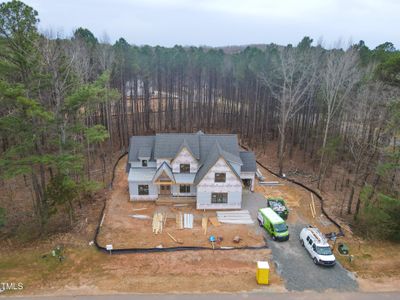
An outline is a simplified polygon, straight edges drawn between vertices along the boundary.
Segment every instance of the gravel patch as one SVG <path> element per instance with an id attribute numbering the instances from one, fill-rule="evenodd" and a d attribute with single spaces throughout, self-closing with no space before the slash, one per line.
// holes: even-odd
<path id="1" fill-rule="evenodd" d="M 260 227 L 259 229 L 263 231 L 268 242 L 268 246 L 271 248 L 273 258 L 278 274 L 284 279 L 286 288 L 290 291 L 300 291 L 311 290 L 321 292 L 328 290 L 349 291 L 356 291 L 358 288 L 358 284 L 353 275 L 345 269 L 338 263 L 333 267 L 328 268 L 314 264 L 307 251 L 301 245 L 299 241 L 299 234 L 302 228 L 307 225 L 298 220 L 296 223 L 289 224 L 290 240 L 283 242 L 276 242 L 272 240 L 265 230 Z M 258 208 L 265 207 L 266 204 L 263 195 L 256 193 L 244 193 L 243 198 L 244 208 L 249 210 L 254 218 L 256 218 Z"/>

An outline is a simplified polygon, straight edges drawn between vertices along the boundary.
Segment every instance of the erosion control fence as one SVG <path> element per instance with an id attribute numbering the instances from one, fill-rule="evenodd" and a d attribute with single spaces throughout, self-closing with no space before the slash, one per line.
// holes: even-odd
<path id="1" fill-rule="evenodd" d="M 319 199 L 321 207 L 321 210 L 325 217 L 330 221 L 338 228 L 339 232 L 340 235 L 344 236 L 344 233 L 341 226 L 331 217 L 328 214 L 324 208 L 324 201 L 321 195 L 317 192 L 311 188 L 307 186 L 302 183 L 290 178 L 281 176 L 260 162 L 260 161 L 256 160 L 257 164 L 258 164 L 265 169 L 270 173 L 277 177 L 293 183 L 307 190 L 317 197 Z M 249 150 L 247 146 L 240 145 L 241 147 L 247 151 Z"/>
<path id="2" fill-rule="evenodd" d="M 227 247 L 217 248 L 207 247 L 181 246 L 177 247 L 157 248 L 131 248 L 113 249 L 109 250 L 105 247 L 100 245 L 97 240 L 102 224 L 104 220 L 104 214 L 106 206 L 106 199 L 103 204 L 103 207 L 100 215 L 98 224 L 96 228 L 94 239 L 94 245 L 98 250 L 108 254 L 118 254 L 141 253 L 168 252 L 181 251 L 189 250 L 193 251 L 204 250 L 220 251 L 241 250 L 252 250 L 269 249 L 265 242 L 264 246 L 255 247 L 246 246 L 244 247 Z M 112 189 L 115 177 L 115 172 L 117 167 L 119 163 L 129 152 L 125 152 L 118 158 L 113 167 L 112 178 L 108 188 Z"/>

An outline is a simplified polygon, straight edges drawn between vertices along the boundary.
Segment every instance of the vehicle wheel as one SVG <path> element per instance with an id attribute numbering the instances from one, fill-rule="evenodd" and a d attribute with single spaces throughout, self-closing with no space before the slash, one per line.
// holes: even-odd
<path id="1" fill-rule="evenodd" d="M 301 238 L 300 243 L 303 248 L 304 246 L 304 242 Z"/>
<path id="2" fill-rule="evenodd" d="M 262 227 L 263 227 L 263 225 L 261 221 L 259 220 L 258 219 L 259 226 Z"/>
<path id="3" fill-rule="evenodd" d="M 316 257 L 314 257 L 313 260 L 316 265 L 318 264 L 318 261 Z"/>

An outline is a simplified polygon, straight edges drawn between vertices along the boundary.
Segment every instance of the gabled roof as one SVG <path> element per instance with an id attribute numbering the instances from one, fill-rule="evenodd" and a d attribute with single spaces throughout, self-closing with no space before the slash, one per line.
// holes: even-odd
<path id="1" fill-rule="evenodd" d="M 132 136 L 130 139 L 129 147 L 128 162 L 137 161 L 139 160 L 139 152 L 140 154 L 141 155 L 146 155 L 150 154 L 150 160 L 154 160 L 154 155 L 153 151 L 155 142 L 155 136 Z"/>
<path id="2" fill-rule="evenodd" d="M 245 151 L 241 151 L 240 153 L 240 157 L 243 163 L 242 167 L 241 168 L 241 172 L 256 172 L 257 167 L 256 163 L 256 159 L 254 154 L 253 152 Z"/>
<path id="3" fill-rule="evenodd" d="M 155 137 L 155 145 L 154 156 L 157 158 L 166 158 L 173 159 L 176 155 L 184 142 L 185 142 L 195 158 L 198 159 L 200 158 L 199 143 L 199 139 L 198 135 L 194 134 L 182 134 L 157 134 Z"/>
<path id="4" fill-rule="evenodd" d="M 240 179 L 240 177 L 232 166 L 231 163 L 236 163 L 241 164 L 240 157 L 238 161 L 236 157 L 230 153 L 223 150 L 218 141 L 215 141 L 215 142 L 213 146 L 209 152 L 207 156 L 196 175 L 195 182 L 196 185 L 201 181 L 208 172 L 216 163 L 220 158 L 223 158 L 226 162 L 228 166 L 236 176 Z"/>
<path id="5" fill-rule="evenodd" d="M 186 148 L 189 152 L 195 159 L 200 159 L 198 158 L 197 158 L 191 149 L 189 145 L 186 140 L 187 139 L 184 139 L 174 158 L 174 159 L 179 155 L 182 150 L 182 149 Z"/>
<path id="6" fill-rule="evenodd" d="M 226 161 L 229 166 L 237 176 L 235 168 L 231 167 L 236 164 L 241 165 L 241 171 L 248 172 L 256 172 L 254 154 L 244 151 L 240 153 L 237 135 L 233 134 L 205 134 L 201 131 L 192 134 L 186 133 L 176 133 L 158 134 L 154 136 L 134 136 L 130 139 L 129 156 L 127 170 L 129 166 L 129 162 L 138 161 L 140 157 L 145 158 L 150 156 L 150 160 L 163 159 L 174 159 L 185 147 L 199 163 L 200 168 L 196 176 L 195 183 L 200 181 L 209 170 L 217 161 L 221 157 Z"/>
<path id="7" fill-rule="evenodd" d="M 157 181 L 162 174 L 166 174 L 170 179 L 172 182 L 176 182 L 175 181 L 174 175 L 171 169 L 168 164 L 164 161 L 160 166 L 155 173 L 153 178 L 152 181 L 155 182 Z"/>

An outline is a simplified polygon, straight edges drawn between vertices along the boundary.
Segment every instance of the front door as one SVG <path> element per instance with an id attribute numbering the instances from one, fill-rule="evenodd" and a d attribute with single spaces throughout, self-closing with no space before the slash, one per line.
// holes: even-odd
<path id="1" fill-rule="evenodd" d="M 171 186 L 169 185 L 160 185 L 160 195 L 170 195 L 171 193 L 171 189 L 170 191 Z"/>

